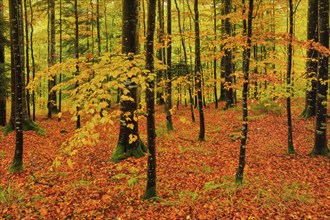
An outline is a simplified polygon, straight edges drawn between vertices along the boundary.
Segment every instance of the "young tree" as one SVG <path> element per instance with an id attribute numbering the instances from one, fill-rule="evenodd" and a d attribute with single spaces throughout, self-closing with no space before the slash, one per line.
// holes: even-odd
<path id="1" fill-rule="evenodd" d="M 5 53 L 4 49 L 5 45 L 4 28 L 4 13 L 3 2 L 4 1 L 0 0 L 0 126 L 5 126 L 6 124 L 6 98 L 7 94 L 6 93 L 7 85 L 6 80 L 7 82 L 5 71 Z"/>
<path id="2" fill-rule="evenodd" d="M 317 71 L 317 67 L 318 63 L 317 61 L 318 55 L 318 51 L 313 48 L 312 43 L 311 46 L 307 51 L 306 74 L 309 81 L 311 87 L 306 93 L 305 108 L 301 116 L 307 119 L 312 116 L 315 116 L 316 93 L 316 81 L 315 79 Z M 308 12 L 307 35 L 307 40 L 314 42 L 318 42 L 318 0 L 308 0 Z"/>
<path id="3" fill-rule="evenodd" d="M 22 52 L 24 44 L 23 39 L 23 34 L 22 1 L 20 0 L 13 0 L 9 1 L 10 21 L 10 28 L 11 50 L 11 70 L 12 78 L 14 78 L 14 88 L 13 92 L 15 99 L 11 101 L 14 102 L 15 108 L 15 120 L 16 140 L 16 144 L 13 162 L 12 163 L 8 171 L 14 172 L 19 171 L 23 169 L 23 92 L 24 88 L 23 84 L 24 70 L 24 57 Z"/>
<path id="4" fill-rule="evenodd" d="M 243 184 L 243 176 L 245 164 L 246 145 L 248 132 L 248 108 L 247 104 L 249 84 L 249 74 L 250 64 L 252 37 L 252 22 L 253 16 L 252 18 L 253 8 L 253 0 L 249 0 L 248 18 L 243 20 L 243 35 L 247 36 L 246 41 L 246 46 L 243 53 L 243 67 L 244 79 L 242 95 L 243 101 L 242 108 L 243 106 L 243 124 L 241 140 L 239 159 L 239 165 L 236 174 L 236 181 L 235 179 L 236 184 Z M 246 10 L 245 7 L 245 0 L 243 0 L 243 16 Z"/>
<path id="5" fill-rule="evenodd" d="M 75 53 L 75 57 L 77 60 L 76 66 L 76 70 L 75 75 L 78 75 L 79 73 L 78 58 L 79 60 L 79 22 L 78 5 L 78 0 L 75 0 L 74 2 L 74 6 L 75 24 L 75 38 L 74 43 Z M 77 120 L 76 123 L 76 129 L 82 128 L 81 127 L 81 120 L 79 110 L 79 106 L 77 106 L 76 109 Z M 77 87 L 79 86 L 78 81 L 77 81 L 75 86 Z"/>
<path id="6" fill-rule="evenodd" d="M 293 30 L 293 17 L 294 13 L 293 4 L 293 0 L 289 0 L 289 41 L 287 47 L 287 66 L 286 87 L 287 97 L 286 101 L 287 105 L 286 107 L 287 111 L 287 115 L 288 135 L 288 152 L 289 154 L 293 154 L 295 153 L 293 144 L 292 129 L 291 105 L 291 85 L 292 87 L 291 81 L 292 61 L 292 56 L 293 48 L 292 44 Z"/>
<path id="7" fill-rule="evenodd" d="M 318 66 L 317 78 L 316 105 L 316 116 L 315 139 L 315 143 L 311 155 L 322 155 L 326 156 L 329 154 L 329 150 L 327 140 L 327 105 L 328 73 L 328 66 L 329 54 L 327 54 L 323 53 L 319 53 Z M 319 43 L 324 47 L 328 49 L 329 47 L 329 0 L 319 0 Z"/>
<path id="8" fill-rule="evenodd" d="M 214 44 L 214 53 L 213 68 L 214 86 L 214 94 L 215 104 L 215 108 L 218 108 L 218 104 L 217 87 L 217 63 L 216 52 L 217 48 Z M 213 19 L 214 27 L 214 39 L 216 43 L 217 37 L 217 7 L 216 0 L 213 0 L 213 13 L 214 21 Z"/>
<path id="9" fill-rule="evenodd" d="M 167 54 L 167 58 L 166 85 L 166 111 L 167 127 L 167 131 L 174 130 L 173 124 L 171 111 L 172 107 L 172 44 L 171 40 L 172 36 L 172 23 L 171 8 L 171 4 L 172 0 L 167 1 L 167 33 L 168 37 Z"/>
<path id="10" fill-rule="evenodd" d="M 136 83 L 132 82 L 131 77 L 128 77 L 124 83 L 125 86 L 128 92 L 127 96 L 129 96 L 134 100 L 128 99 L 121 99 L 121 108 L 120 129 L 118 141 L 115 151 L 112 154 L 111 161 L 118 162 L 129 157 L 133 156 L 136 158 L 142 157 L 146 151 L 146 148 L 140 139 L 138 131 L 138 122 L 135 116 L 137 108 L 137 89 L 138 85 Z M 133 60 L 135 54 L 139 53 L 138 36 L 138 17 L 139 15 L 138 10 L 139 0 L 122 0 L 122 53 L 128 55 L 128 59 Z"/>
<path id="11" fill-rule="evenodd" d="M 55 31 L 55 0 L 48 0 L 48 67 L 50 67 L 56 64 L 55 37 L 56 32 Z M 57 112 L 57 107 L 56 102 L 57 104 L 56 97 L 56 92 L 52 90 L 55 85 L 56 87 L 56 80 L 55 75 L 54 77 L 48 80 L 48 101 L 47 105 L 48 111 L 48 118 L 52 118 L 52 113 Z"/>
<path id="12" fill-rule="evenodd" d="M 147 117 L 147 125 L 148 147 L 149 151 L 148 160 L 147 183 L 146 191 L 143 197 L 146 199 L 153 198 L 157 196 L 156 189 L 156 144 L 155 121 L 155 115 L 154 117 L 155 109 L 155 83 L 153 73 L 154 75 L 154 35 L 155 27 L 156 5 L 156 0 L 149 0 L 148 11 L 148 15 L 146 51 L 146 67 L 149 71 L 147 78 L 148 87 L 146 90 Z"/>
<path id="13" fill-rule="evenodd" d="M 198 101 L 199 114 L 200 126 L 199 140 L 201 141 L 205 141 L 205 125 L 203 107 L 202 86 L 202 68 L 201 61 L 200 46 L 199 15 L 198 4 L 198 0 L 195 0 L 194 3 L 195 21 L 194 19 L 195 25 L 195 72 L 196 86 Z"/>

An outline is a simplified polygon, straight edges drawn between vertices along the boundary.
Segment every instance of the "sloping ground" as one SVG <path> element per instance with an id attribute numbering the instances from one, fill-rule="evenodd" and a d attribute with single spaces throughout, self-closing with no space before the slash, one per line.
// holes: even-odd
<path id="1" fill-rule="evenodd" d="M 288 156 L 286 148 L 286 121 L 285 114 L 279 115 L 252 112 L 250 116 L 248 141 L 244 184 L 237 188 L 234 183 L 235 172 L 238 165 L 239 140 L 233 141 L 240 135 L 241 115 L 239 108 L 224 111 L 210 106 L 205 109 L 206 123 L 206 142 L 197 142 L 199 123 L 191 123 L 189 108 L 179 107 L 173 118 L 175 131 L 167 134 L 163 108 L 159 107 L 157 113 L 157 151 L 158 199 L 146 201 L 140 199 L 144 192 L 146 183 L 146 157 L 139 159 L 130 159 L 116 164 L 108 161 L 117 142 L 119 127 L 118 123 L 105 130 L 100 128 L 100 142 L 95 146 L 86 146 L 81 148 L 71 157 L 60 150 L 61 143 L 73 133 L 74 124 L 68 115 L 64 115 L 60 124 L 56 119 L 36 121 L 48 132 L 47 137 L 42 137 L 33 132 L 25 132 L 24 171 L 14 174 L 7 172 L 13 156 L 15 138 L 13 133 L 0 140 L 0 217 L 10 219 L 90 219 L 94 218 L 107 219 L 330 219 L 330 158 L 319 157 L 311 158 L 307 156 L 313 146 L 314 134 L 314 119 L 304 120 L 294 117 L 294 144 L 298 155 Z M 146 140 L 146 130 L 145 119 L 140 121 L 141 140 Z M 302 108 L 293 109 L 294 115 L 298 115 Z M 70 133 L 60 133 L 63 128 Z"/>

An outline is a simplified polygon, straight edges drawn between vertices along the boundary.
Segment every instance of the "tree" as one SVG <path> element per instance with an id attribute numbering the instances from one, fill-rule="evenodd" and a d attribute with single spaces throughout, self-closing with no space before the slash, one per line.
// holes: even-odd
<path id="1" fill-rule="evenodd" d="M 78 0 L 75 0 L 74 2 L 74 6 L 75 24 L 75 37 L 74 44 L 75 52 L 76 64 L 76 68 L 75 75 L 76 77 L 79 73 L 79 67 L 78 63 L 79 55 L 79 24 L 78 7 Z M 76 123 L 76 129 L 82 128 L 81 127 L 81 123 L 79 109 L 79 103 L 76 108 L 76 114 L 77 118 Z M 79 87 L 78 81 L 76 81 L 75 88 Z"/>
<path id="2" fill-rule="evenodd" d="M 168 131 L 173 130 L 174 130 L 171 111 L 172 107 L 172 44 L 171 40 L 172 36 L 172 26 L 171 5 L 172 0 L 167 1 L 167 33 L 168 37 L 167 54 L 167 58 L 166 85 L 166 111 L 167 129 Z"/>
<path id="3" fill-rule="evenodd" d="M 305 108 L 301 116 L 307 119 L 312 116 L 315 116 L 316 93 L 316 83 L 317 83 L 315 79 L 317 71 L 318 62 L 317 61 L 318 55 L 318 51 L 314 49 L 311 42 L 311 46 L 307 50 L 306 74 L 309 81 L 311 87 L 306 93 Z M 307 35 L 307 40 L 314 42 L 318 42 L 318 0 L 308 0 L 308 12 Z"/>
<path id="4" fill-rule="evenodd" d="M 225 78 L 225 86 L 226 88 L 225 93 L 226 105 L 226 109 L 234 106 L 234 95 L 232 87 L 233 79 L 232 75 L 233 71 L 232 62 L 232 51 L 231 47 L 226 47 L 226 45 L 223 47 L 225 48 L 224 53 L 225 53 L 223 59 L 225 74 L 224 72 Z M 224 13 L 227 17 L 224 20 L 224 27 L 227 38 L 231 36 L 231 24 L 230 20 L 228 16 L 230 14 L 231 10 L 231 0 L 225 0 L 224 3 Z"/>
<path id="5" fill-rule="evenodd" d="M 194 19 L 195 25 L 195 70 L 196 88 L 198 100 L 199 116 L 200 125 L 199 140 L 201 141 L 205 141 L 205 125 L 203 107 L 202 86 L 202 68 L 201 61 L 200 46 L 199 19 L 198 0 L 195 0 L 194 3 L 195 21 Z"/>
<path id="6" fill-rule="evenodd" d="M 11 70 L 12 78 L 14 78 L 14 88 L 15 88 L 12 92 L 15 98 L 13 102 L 15 107 L 15 120 L 16 141 L 14 157 L 13 161 L 8 171 L 14 172 L 18 171 L 23 170 L 23 93 L 24 85 L 23 87 L 24 67 L 24 57 L 22 52 L 24 44 L 23 39 L 23 31 L 22 0 L 14 0 L 9 2 L 10 20 L 11 24 L 10 25 L 11 52 Z"/>
<path id="7" fill-rule="evenodd" d="M 289 41 L 287 47 L 287 69 L 286 84 L 286 88 L 287 96 L 286 101 L 287 107 L 286 105 L 287 115 L 288 135 L 288 153 L 290 154 L 294 154 L 294 150 L 292 132 L 292 127 L 291 106 L 291 85 L 292 87 L 291 81 L 292 61 L 293 45 L 292 47 L 293 29 L 293 17 L 294 13 L 293 4 L 293 0 L 289 0 Z"/>
<path id="8" fill-rule="evenodd" d="M 322 155 L 327 156 L 329 153 L 329 149 L 327 145 L 327 106 L 328 72 L 328 66 L 329 54 L 325 54 L 325 52 L 321 52 L 323 53 L 319 53 L 318 66 L 317 78 L 316 105 L 316 119 L 315 136 L 315 140 L 314 147 L 310 155 Z M 329 48 L 329 0 L 319 0 L 319 36 L 319 42 L 324 48 Z"/>
<path id="9" fill-rule="evenodd" d="M 6 98 L 7 94 L 6 89 L 7 91 L 7 83 L 5 68 L 5 53 L 4 49 L 5 45 L 4 28 L 4 17 L 3 2 L 4 1 L 0 0 L 0 126 L 5 126 L 6 124 Z"/>
<path id="10" fill-rule="evenodd" d="M 246 145 L 248 132 L 248 108 L 247 104 L 249 84 L 249 74 L 250 64 L 252 37 L 252 22 L 253 16 L 252 18 L 253 8 L 253 0 L 249 0 L 248 18 L 243 20 L 243 35 L 247 36 L 246 41 L 246 46 L 243 53 L 243 67 L 244 79 L 242 95 L 243 101 L 242 107 L 243 107 L 242 113 L 243 117 L 243 123 L 241 141 L 239 159 L 239 165 L 236 174 L 236 181 L 235 179 L 236 184 L 243 184 L 243 176 L 245 164 Z M 243 0 L 243 16 L 246 10 L 245 7 L 245 0 Z"/>
<path id="11" fill-rule="evenodd" d="M 213 68 L 214 86 L 214 92 L 215 104 L 215 108 L 218 108 L 218 104 L 217 87 L 217 60 L 215 55 L 216 53 L 216 46 L 214 46 L 214 53 Z M 217 16 L 217 12 L 216 8 L 217 8 L 216 0 L 213 0 L 213 12 L 214 32 L 215 37 L 214 38 L 215 42 L 217 39 Z"/>
<path id="12" fill-rule="evenodd" d="M 120 122 L 120 129 L 118 141 L 116 148 L 112 154 L 111 161 L 118 162 L 129 157 L 133 156 L 136 158 L 142 157 L 146 151 L 146 148 L 140 139 L 138 131 L 138 124 L 137 117 L 135 116 L 137 108 L 137 89 L 138 85 L 132 81 L 132 77 L 128 77 L 124 83 L 125 89 L 129 93 L 125 96 L 129 96 L 130 98 L 121 99 L 120 106 L 121 113 Z M 134 60 L 134 54 L 137 54 L 139 52 L 138 37 L 138 19 L 139 15 L 138 10 L 139 0 L 122 0 L 122 53 L 127 55 L 129 60 Z"/>
<path id="13" fill-rule="evenodd" d="M 156 0 L 149 0 L 148 11 L 148 15 L 146 51 L 146 69 L 149 70 L 147 78 L 148 89 L 147 87 L 146 92 L 147 116 L 147 125 L 148 147 L 149 151 L 148 158 L 147 184 L 146 191 L 143 197 L 147 199 L 157 197 L 156 188 L 156 144 L 155 121 L 155 115 L 154 117 L 155 109 L 155 93 L 154 66 L 154 38 L 156 10 Z"/>
<path id="14" fill-rule="evenodd" d="M 56 60 L 55 41 L 55 0 L 48 0 L 48 67 L 50 67 L 56 64 Z M 48 80 L 48 105 L 47 103 L 48 111 L 48 118 L 51 118 L 53 113 L 58 111 L 56 103 L 57 103 L 56 98 L 56 91 L 52 91 L 53 87 L 56 86 L 56 78 L 55 76 Z"/>

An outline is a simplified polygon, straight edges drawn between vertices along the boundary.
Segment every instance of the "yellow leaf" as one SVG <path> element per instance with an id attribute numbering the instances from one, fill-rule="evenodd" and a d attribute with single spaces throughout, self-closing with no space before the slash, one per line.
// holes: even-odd
<path id="1" fill-rule="evenodd" d="M 71 158 L 67 159 L 67 163 L 70 168 L 73 169 L 73 163 L 71 159 L 69 159 Z"/>

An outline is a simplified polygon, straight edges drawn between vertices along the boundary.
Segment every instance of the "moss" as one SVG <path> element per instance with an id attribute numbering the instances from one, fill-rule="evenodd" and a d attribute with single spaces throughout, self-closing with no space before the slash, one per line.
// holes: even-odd
<path id="1" fill-rule="evenodd" d="M 156 198 L 157 196 L 156 190 L 156 186 L 151 187 L 147 188 L 143 196 L 142 195 L 142 199 L 149 199 Z"/>
<path id="2" fill-rule="evenodd" d="M 26 131 L 32 130 L 37 132 L 39 136 L 46 136 L 46 131 L 44 129 L 40 128 L 39 124 L 35 123 L 34 121 L 30 119 L 25 119 L 23 125 L 23 130 Z M 13 123 L 9 123 L 4 127 L 3 132 L 4 136 L 5 135 L 10 132 L 14 130 L 14 128 Z"/>
<path id="3" fill-rule="evenodd" d="M 113 152 L 111 157 L 111 161 L 116 162 L 116 163 L 121 161 L 129 157 L 141 158 L 147 150 L 146 146 L 143 144 L 141 140 L 139 142 L 135 148 L 127 149 L 127 146 L 125 146 L 121 144 L 117 144 L 116 148 Z"/>
<path id="4" fill-rule="evenodd" d="M 323 147 L 322 149 L 318 149 L 314 147 L 312 151 L 308 154 L 309 156 L 314 157 L 318 155 L 319 155 L 323 156 L 328 157 L 330 158 L 329 152 L 330 152 L 329 148 L 327 147 Z"/>
<path id="5" fill-rule="evenodd" d="M 23 170 L 23 161 L 14 161 L 11 165 L 8 170 L 10 172 L 17 172 Z"/>
<path id="6" fill-rule="evenodd" d="M 311 109 L 308 107 L 306 107 L 300 116 L 301 118 L 306 119 L 311 118 L 309 117 L 315 116 L 315 112 L 314 114 Z"/>
<path id="7" fill-rule="evenodd" d="M 291 144 L 288 148 L 288 153 L 289 155 L 294 154 L 295 154 L 295 151 L 293 146 Z"/>

